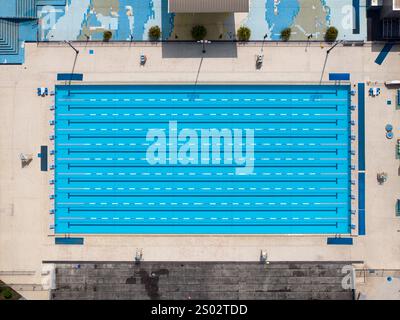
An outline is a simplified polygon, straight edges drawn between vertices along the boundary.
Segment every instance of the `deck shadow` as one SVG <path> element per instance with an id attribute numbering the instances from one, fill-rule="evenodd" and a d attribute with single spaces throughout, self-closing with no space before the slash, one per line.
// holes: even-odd
<path id="1" fill-rule="evenodd" d="M 237 58 L 237 42 L 220 42 L 215 42 L 205 45 L 206 53 L 202 53 L 202 44 L 194 42 L 170 42 L 162 44 L 162 58 L 166 59 L 171 58 L 203 58 Z"/>

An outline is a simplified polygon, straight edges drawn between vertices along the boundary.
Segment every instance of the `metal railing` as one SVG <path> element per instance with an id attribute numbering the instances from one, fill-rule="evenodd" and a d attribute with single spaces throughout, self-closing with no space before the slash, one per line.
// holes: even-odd
<path id="1" fill-rule="evenodd" d="M 189 44 L 198 45 L 195 41 L 172 40 L 155 42 L 151 41 L 111 41 L 107 42 L 95 40 L 86 41 L 82 40 L 73 40 L 68 42 L 70 42 L 76 47 L 120 47 L 133 47 L 140 48 L 161 47 L 164 45 L 185 45 Z M 234 41 L 226 41 L 218 40 L 212 42 L 209 46 L 227 45 L 230 44 L 239 47 L 302 47 L 306 46 L 311 47 L 325 47 L 333 45 L 324 41 L 260 41 L 250 41 L 246 42 Z M 37 47 L 65 47 L 65 42 L 63 41 L 37 41 Z M 341 45 L 349 47 L 352 46 L 372 46 L 372 42 L 358 41 L 341 41 Z"/>

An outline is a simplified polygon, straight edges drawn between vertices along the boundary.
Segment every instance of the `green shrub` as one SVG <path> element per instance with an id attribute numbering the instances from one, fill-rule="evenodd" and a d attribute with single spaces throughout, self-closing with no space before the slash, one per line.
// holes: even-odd
<path id="1" fill-rule="evenodd" d="M 159 40 L 161 36 L 161 31 L 160 27 L 156 25 L 151 27 L 148 32 L 149 39 L 155 41 Z"/>
<path id="2" fill-rule="evenodd" d="M 193 27 L 191 31 L 191 34 L 194 40 L 198 41 L 200 40 L 204 40 L 207 34 L 207 29 L 202 25 L 197 25 Z"/>
<path id="3" fill-rule="evenodd" d="M 291 33 L 291 28 L 286 28 L 282 30 L 281 33 L 281 39 L 284 41 L 288 41 L 290 39 Z"/>
<path id="4" fill-rule="evenodd" d="M 103 37 L 103 41 L 108 42 L 110 39 L 111 41 L 112 36 L 112 32 L 108 30 L 106 30 L 105 32 L 104 30 Z"/>
<path id="5" fill-rule="evenodd" d="M 7 287 L 2 293 L 2 294 L 5 300 L 6 299 L 11 299 L 13 295 L 11 291 L 11 289 L 10 291 Z"/>
<path id="6" fill-rule="evenodd" d="M 335 27 L 331 26 L 326 30 L 325 37 L 325 41 L 330 42 L 335 42 L 338 36 L 338 31 Z"/>
<path id="7" fill-rule="evenodd" d="M 237 36 L 239 41 L 249 41 L 249 40 L 251 36 L 251 31 L 248 27 L 242 26 L 237 30 Z"/>

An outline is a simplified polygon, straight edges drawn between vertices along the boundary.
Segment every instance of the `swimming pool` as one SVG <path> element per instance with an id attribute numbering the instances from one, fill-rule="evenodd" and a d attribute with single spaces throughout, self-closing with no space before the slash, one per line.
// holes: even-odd
<path id="1" fill-rule="evenodd" d="M 55 141 L 55 227 L 56 233 L 85 234 L 165 233 L 182 234 L 336 234 L 350 232 L 350 101 L 349 86 L 285 85 L 81 85 L 64 86 L 56 86 Z"/>

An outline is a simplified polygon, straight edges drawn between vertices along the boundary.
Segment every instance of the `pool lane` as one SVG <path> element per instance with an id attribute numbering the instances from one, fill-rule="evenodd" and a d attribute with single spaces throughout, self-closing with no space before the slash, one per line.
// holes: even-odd
<path id="1" fill-rule="evenodd" d="M 176 233 L 287 234 L 334 234 L 350 232 L 350 199 L 349 86 L 184 86 L 83 86 L 57 86 L 55 139 L 56 158 L 55 183 L 56 233 Z M 146 138 L 151 130 L 161 134 L 160 146 L 164 142 L 166 147 L 157 154 L 164 162 L 151 165 L 148 158 L 149 150 L 155 141 Z M 214 130 L 227 137 L 220 140 L 201 140 L 201 133 Z M 247 166 L 245 160 L 255 167 L 245 174 L 238 172 L 238 168 Z M 197 133 L 198 139 L 189 140 L 184 133 Z M 178 152 L 189 145 L 194 147 L 184 152 Z M 254 132 L 254 137 L 246 136 L 247 130 Z M 219 156 L 218 149 L 230 151 Z M 246 151 L 254 151 L 246 159 Z"/>

